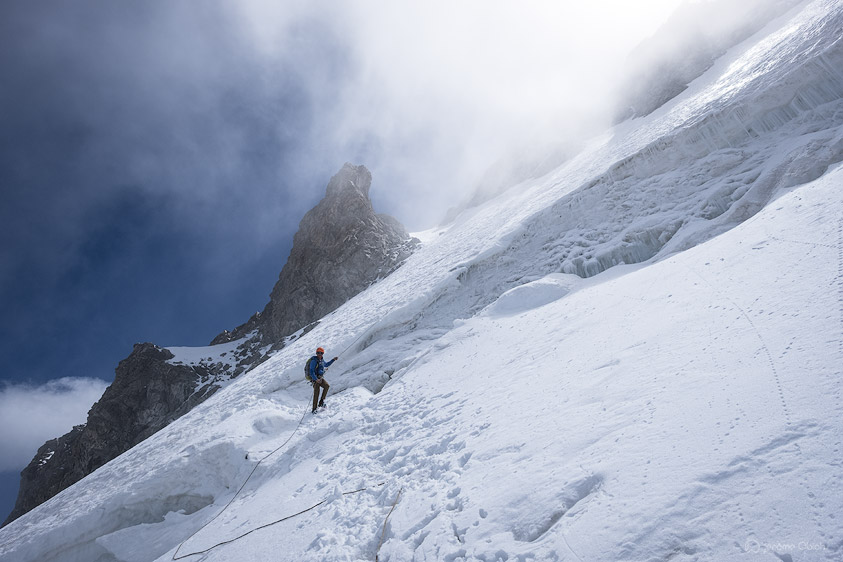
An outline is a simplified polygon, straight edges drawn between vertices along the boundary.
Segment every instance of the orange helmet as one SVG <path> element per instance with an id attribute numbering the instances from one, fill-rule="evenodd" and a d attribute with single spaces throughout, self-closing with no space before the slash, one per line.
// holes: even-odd
<path id="1" fill-rule="evenodd" d="M 316 353 L 323 353 L 324 355 L 324 349 L 322 347 L 318 347 L 316 350 Z"/>

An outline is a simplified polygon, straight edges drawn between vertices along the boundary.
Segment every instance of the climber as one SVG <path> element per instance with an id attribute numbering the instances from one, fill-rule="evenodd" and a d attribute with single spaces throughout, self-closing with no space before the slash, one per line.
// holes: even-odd
<path id="1" fill-rule="evenodd" d="M 308 375 L 312 383 L 314 391 L 313 398 L 313 407 L 312 412 L 314 415 L 317 411 L 317 407 L 325 407 L 325 399 L 330 385 L 323 378 L 325 370 L 339 358 L 335 357 L 326 363 L 323 361 L 324 349 L 320 346 L 316 351 L 316 355 L 310 358 L 308 362 Z M 319 399 L 319 388 L 322 387 L 322 392 L 321 399 Z"/>

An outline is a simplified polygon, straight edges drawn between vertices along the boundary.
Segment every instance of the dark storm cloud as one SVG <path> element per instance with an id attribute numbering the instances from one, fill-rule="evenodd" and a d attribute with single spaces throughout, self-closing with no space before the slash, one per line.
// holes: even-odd
<path id="1" fill-rule="evenodd" d="M 218 243 L 265 220 L 264 215 L 285 216 L 284 209 L 308 173 L 296 169 L 296 148 L 306 137 L 313 107 L 294 70 L 306 57 L 327 58 L 334 56 L 331 37 L 317 26 L 290 30 L 289 52 L 268 54 L 256 53 L 237 14 L 226 9 L 224 3 L 202 2 L 119 3 L 115 2 L 22 2 L 5 4 L 0 33 L 4 84 L 0 93 L 0 179 L 4 191 L 3 220 L 17 234 L 14 246 L 4 245 L 1 279 L 6 280 L 17 261 L 34 258 L 41 264 L 75 258 L 74 243 L 99 219 L 88 212 L 94 207 L 134 189 L 139 197 L 168 197 L 169 203 L 160 220 L 177 221 L 193 228 L 204 223 L 202 239 Z"/>

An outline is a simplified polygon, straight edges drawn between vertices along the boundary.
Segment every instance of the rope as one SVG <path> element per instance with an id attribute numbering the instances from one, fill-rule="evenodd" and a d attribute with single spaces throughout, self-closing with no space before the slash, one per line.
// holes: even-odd
<path id="1" fill-rule="evenodd" d="M 383 543 L 385 535 L 388 520 L 392 513 L 400 497 L 403 488 L 401 488 L 396 496 L 396 498 L 384 522 L 383 529 L 378 546 L 376 551 L 375 562 L 379 562 L 379 551 Z"/>
<path id="2" fill-rule="evenodd" d="M 337 355 L 339 357 L 343 355 L 353 346 L 364 336 L 370 331 L 366 329 L 341 352 Z M 380 319 L 382 320 L 387 316 L 385 314 L 384 317 Z"/>
<path id="3" fill-rule="evenodd" d="M 217 519 L 220 515 L 226 511 L 244 488 L 262 462 L 286 445 L 298 431 L 307 412 L 306 408 L 296 427 L 287 440 L 278 447 L 266 455 L 257 462 L 246 479 L 234 495 L 224 507 L 212 518 L 195 531 L 183 541 L 179 545 L 173 555 L 172 561 L 179 560 L 194 555 L 206 552 L 211 549 L 203 551 L 178 556 L 178 553 L 185 543 Z M 219 544 L 226 544 L 231 541 L 228 542 Z M 220 545 L 215 545 L 213 548 Z"/>
<path id="4" fill-rule="evenodd" d="M 312 510 L 323 504 L 328 500 L 323 500 L 313 505 L 296 513 L 257 527 L 229 540 L 223 541 L 209 547 L 203 550 L 183 555 L 177 558 L 174 556 L 173 560 L 179 560 L 190 556 L 204 554 L 221 546 L 235 542 L 243 538 L 252 533 L 288 520 Z M 342 493 L 343 496 L 358 493 L 370 488 L 364 488 Z M 382 486 L 386 482 L 381 482 L 372 487 Z M 193 536 L 192 534 L 185 542 Z"/>

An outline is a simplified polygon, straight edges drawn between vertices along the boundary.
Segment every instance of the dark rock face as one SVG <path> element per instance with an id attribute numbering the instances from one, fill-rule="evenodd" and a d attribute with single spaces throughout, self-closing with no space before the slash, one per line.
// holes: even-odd
<path id="1" fill-rule="evenodd" d="M 292 250 L 264 310 L 233 331 L 221 334 L 211 343 L 220 343 L 240 338 L 257 329 L 264 342 L 276 343 L 297 330 L 314 322 L 335 309 L 379 279 L 385 277 L 410 255 L 418 241 L 410 237 L 402 225 L 392 217 L 375 213 L 369 196 L 371 173 L 363 166 L 345 165 L 328 183 L 325 198 L 305 215 L 294 238 Z"/>
<path id="2" fill-rule="evenodd" d="M 237 376 L 267 359 L 266 347 L 282 348 L 287 336 L 301 329 L 313 328 L 317 320 L 395 269 L 411 253 L 418 241 L 411 238 L 396 219 L 374 213 L 368 194 L 372 176 L 365 167 L 347 164 L 330 180 L 325 198 L 302 219 L 291 252 L 265 309 L 232 332 L 226 331 L 215 338 L 211 345 L 244 339 L 224 363 L 204 361 L 188 364 L 175 363 L 172 352 L 150 343 L 136 344 L 132 353 L 117 366 L 115 380 L 89 411 L 87 423 L 76 427 L 64 436 L 46 442 L 21 474 L 21 484 L 15 507 L 4 525 L 34 508 L 164 427 L 209 397 L 220 388 L 220 382 Z"/>

